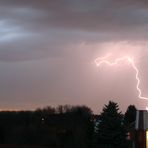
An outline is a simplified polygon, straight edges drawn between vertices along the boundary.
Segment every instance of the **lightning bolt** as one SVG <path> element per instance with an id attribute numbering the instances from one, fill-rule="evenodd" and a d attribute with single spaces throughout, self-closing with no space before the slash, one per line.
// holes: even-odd
<path id="1" fill-rule="evenodd" d="M 108 53 L 110 54 L 105 55 L 107 56 L 101 57 L 96 58 L 94 62 L 95 62 L 96 66 L 100 67 L 101 65 L 106 64 L 110 66 L 114 66 L 118 64 L 123 61 L 127 61 L 131 66 L 133 68 L 135 72 L 135 78 L 137 81 L 136 88 L 138 93 L 138 97 L 139 99 L 143 99 L 148 100 L 148 98 L 146 97 L 144 97 L 142 96 L 142 92 L 140 88 L 140 83 L 139 70 L 136 65 L 134 61 L 131 57 L 127 56 L 126 56 L 119 58 L 116 59 L 112 62 L 111 62 L 107 59 L 113 54 Z M 146 107 L 146 110 L 148 110 L 148 107 Z"/>

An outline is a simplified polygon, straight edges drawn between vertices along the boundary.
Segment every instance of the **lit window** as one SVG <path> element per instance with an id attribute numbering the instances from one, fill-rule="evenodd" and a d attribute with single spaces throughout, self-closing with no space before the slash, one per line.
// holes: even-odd
<path id="1" fill-rule="evenodd" d="M 148 148 L 148 129 L 146 132 L 146 148 Z"/>

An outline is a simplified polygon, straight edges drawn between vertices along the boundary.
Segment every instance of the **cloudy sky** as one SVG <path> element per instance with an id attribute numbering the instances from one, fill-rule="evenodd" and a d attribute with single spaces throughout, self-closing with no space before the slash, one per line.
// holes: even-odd
<path id="1" fill-rule="evenodd" d="M 0 110 L 13 109 L 34 109 L 38 107 L 43 107 L 49 105 L 55 106 L 59 104 L 66 104 L 79 105 L 84 104 L 92 108 L 95 112 L 99 112 L 104 104 L 111 100 L 118 102 L 123 112 L 129 104 L 134 104 L 139 109 L 144 109 L 148 105 L 148 101 L 139 99 L 136 85 L 135 72 L 130 65 L 125 62 L 121 62 L 118 66 L 112 67 L 105 65 L 101 67 L 96 67 L 94 61 L 96 57 L 104 56 L 108 53 L 112 53 L 115 58 L 128 55 L 132 57 L 139 71 L 139 76 L 141 80 L 140 87 L 142 91 L 142 96 L 148 97 L 148 45 L 148 0 L 84 0 L 0 0 Z"/>

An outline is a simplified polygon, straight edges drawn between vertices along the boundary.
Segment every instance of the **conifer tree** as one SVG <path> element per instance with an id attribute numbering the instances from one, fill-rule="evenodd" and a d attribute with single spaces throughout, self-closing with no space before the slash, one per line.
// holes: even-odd
<path id="1" fill-rule="evenodd" d="M 125 113 L 124 119 L 126 126 L 131 126 L 129 125 L 133 126 L 132 125 L 134 126 L 135 124 L 134 123 L 136 119 L 136 112 L 137 110 L 135 106 L 133 105 L 129 105 Z"/>
<path id="2" fill-rule="evenodd" d="M 123 146 L 126 138 L 126 134 L 123 122 L 123 116 L 122 114 L 119 110 L 119 108 L 118 104 L 111 101 L 109 101 L 109 104 L 104 106 L 103 110 L 99 117 L 97 129 L 97 140 L 99 145 L 105 145 L 102 147 L 111 147 L 115 148 L 121 146 L 119 147 Z"/>

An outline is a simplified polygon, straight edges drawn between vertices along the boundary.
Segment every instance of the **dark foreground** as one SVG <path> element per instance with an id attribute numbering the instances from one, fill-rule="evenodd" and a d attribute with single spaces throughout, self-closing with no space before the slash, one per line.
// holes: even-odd
<path id="1" fill-rule="evenodd" d="M 136 110 L 134 106 L 130 106 L 124 116 L 119 110 L 118 104 L 110 101 L 109 104 L 104 107 L 100 115 L 93 115 L 91 109 L 85 106 L 69 106 L 67 105 L 56 108 L 48 107 L 34 111 L 25 111 L 9 112 L 11 111 L 0 112 L 0 148 L 99 148 L 131 148 L 133 143 L 134 137 L 130 136 L 127 140 L 127 133 L 130 133 L 130 135 L 134 135 L 134 125 L 135 117 Z"/>
<path id="2" fill-rule="evenodd" d="M 16 145 L 12 145 L 8 144 L 10 145 L 6 144 L 0 144 L 0 148 L 47 148 L 47 147 L 33 146 L 26 146 Z"/>

